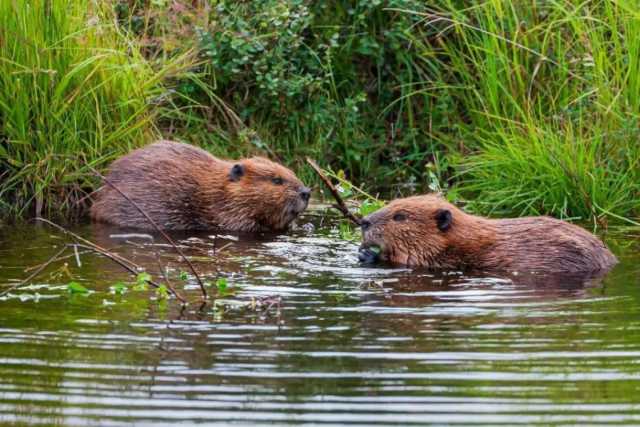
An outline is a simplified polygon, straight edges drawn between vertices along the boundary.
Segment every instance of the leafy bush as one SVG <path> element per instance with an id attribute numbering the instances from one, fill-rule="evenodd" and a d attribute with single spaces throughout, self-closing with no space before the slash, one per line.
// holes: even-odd
<path id="1" fill-rule="evenodd" d="M 228 123 L 215 123 L 222 131 L 204 132 L 200 122 L 189 117 L 192 126 L 183 126 L 177 134 L 210 146 L 215 153 L 237 155 L 256 149 L 268 150 L 274 156 L 300 167 L 305 155 L 322 156 L 322 161 L 349 172 L 349 176 L 374 188 L 419 179 L 439 147 L 436 136 L 440 125 L 448 126 L 449 98 L 434 98 L 438 83 L 420 84 L 425 81 L 440 82 L 439 69 L 434 66 L 426 36 L 437 31 L 416 26 L 423 18 L 400 11 L 406 9 L 422 10 L 423 2 L 412 0 L 311 2 L 299 0 L 255 0 L 243 2 L 224 0 L 215 3 L 207 17 L 196 30 L 197 44 L 205 63 L 198 74 L 204 84 L 184 86 L 194 98 L 206 104 L 212 97 L 204 88 L 211 89 L 218 103 L 236 112 L 242 122 L 239 132 L 228 134 L 234 128 Z M 423 41 L 416 39 L 416 30 L 426 37 Z"/>

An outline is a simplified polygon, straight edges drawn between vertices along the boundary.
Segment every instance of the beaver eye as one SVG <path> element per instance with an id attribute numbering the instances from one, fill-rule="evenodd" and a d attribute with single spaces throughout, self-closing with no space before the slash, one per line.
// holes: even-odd
<path id="1" fill-rule="evenodd" d="M 285 182 L 284 181 L 282 178 L 278 177 L 275 177 L 273 178 L 272 179 L 272 183 L 276 185 L 281 185 Z"/>
<path id="2" fill-rule="evenodd" d="M 393 216 L 393 220 L 399 222 L 404 221 L 408 218 L 407 217 L 405 214 L 401 213 L 397 213 Z"/>

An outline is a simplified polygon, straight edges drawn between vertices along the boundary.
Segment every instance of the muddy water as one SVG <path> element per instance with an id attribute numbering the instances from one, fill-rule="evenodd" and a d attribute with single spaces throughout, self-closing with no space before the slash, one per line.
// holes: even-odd
<path id="1" fill-rule="evenodd" d="M 80 267 L 74 256 L 47 269 L 31 287 L 5 295 L 0 301 L 0 424 L 87 425 L 287 425 L 536 424 L 640 424 L 640 238 L 622 235 L 608 241 L 623 262 L 603 280 L 580 281 L 574 278 L 516 278 L 468 277 L 458 273 L 438 274 L 395 268 L 364 268 L 357 264 L 357 244 L 342 241 L 333 227 L 312 214 L 303 221 L 316 223 L 316 230 L 300 229 L 285 236 L 177 236 L 207 281 L 223 274 L 236 295 L 227 295 L 217 308 L 197 306 L 198 288 L 191 274 L 184 283 L 177 276 L 185 268 L 171 248 L 144 239 L 111 237 L 123 230 L 85 226 L 73 230 L 146 266 L 155 277 L 160 276 L 158 264 L 168 268 L 170 279 L 193 303 L 183 311 L 175 302 L 159 301 L 153 291 L 129 291 L 120 296 L 109 291 L 111 285 L 130 278 L 106 259 L 79 251 Z M 27 274 L 22 270 L 46 261 L 66 239 L 48 228 L 31 225 L 0 228 L 0 292 Z M 281 297 L 281 309 L 254 310 L 250 303 L 268 298 L 272 303 Z M 69 295 L 65 284 L 73 279 L 92 291 L 89 295 Z M 211 261 L 213 250 L 228 244 L 216 264 Z"/>

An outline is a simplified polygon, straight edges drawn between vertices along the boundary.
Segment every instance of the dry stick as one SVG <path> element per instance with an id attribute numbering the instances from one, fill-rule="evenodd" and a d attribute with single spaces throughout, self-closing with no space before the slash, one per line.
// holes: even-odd
<path id="1" fill-rule="evenodd" d="M 5 295 L 14 290 L 28 283 L 38 275 L 46 268 L 52 263 L 56 261 L 61 254 L 67 249 L 67 246 L 65 245 L 54 255 L 47 261 L 39 266 L 33 273 L 19 283 L 11 287 L 0 293 L 0 297 Z"/>
<path id="2" fill-rule="evenodd" d="M 115 262 L 135 276 L 142 270 L 140 266 L 131 261 L 100 246 L 78 235 L 55 223 L 43 218 L 36 218 L 37 221 L 43 222 L 57 229 L 62 232 L 71 236 L 78 241 L 84 244 L 76 244 L 80 247 L 99 253 L 104 256 Z M 188 302 L 169 284 L 166 285 L 169 290 L 182 304 L 186 304 Z M 146 281 L 153 286 L 158 288 L 161 286 L 152 280 Z"/>
<path id="3" fill-rule="evenodd" d="M 204 300 L 208 298 L 205 286 L 192 263 L 175 243 L 155 222 L 140 206 L 123 192 L 114 184 L 94 168 L 90 166 L 88 166 L 90 170 L 116 191 L 140 212 L 149 222 L 173 247 L 185 261 L 194 275 L 200 287 Z"/>
<path id="4" fill-rule="evenodd" d="M 349 210 L 344 201 L 335 187 L 322 171 L 315 161 L 308 157 L 306 157 L 307 162 L 319 176 L 324 183 L 328 188 L 336 201 L 336 204 L 332 205 L 333 207 L 337 209 L 348 219 L 357 225 L 361 225 L 361 219 L 356 216 L 351 212 Z"/>

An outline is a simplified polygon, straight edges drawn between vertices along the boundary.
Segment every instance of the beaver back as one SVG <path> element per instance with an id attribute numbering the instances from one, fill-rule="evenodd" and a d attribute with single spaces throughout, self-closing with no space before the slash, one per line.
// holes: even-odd
<path id="1" fill-rule="evenodd" d="M 160 141 L 134 151 L 111 164 L 107 179 L 145 211 L 161 228 L 178 230 L 209 229 L 223 229 L 237 231 L 277 230 L 285 228 L 306 206 L 310 193 L 289 169 L 263 158 L 245 159 L 235 162 L 218 159 L 202 149 L 186 144 L 169 141 Z M 136 207 L 109 184 L 105 184 L 99 191 L 91 209 L 91 219 L 121 226 L 145 229 L 154 228 Z M 280 180 L 279 185 L 273 184 L 276 178 Z"/>

